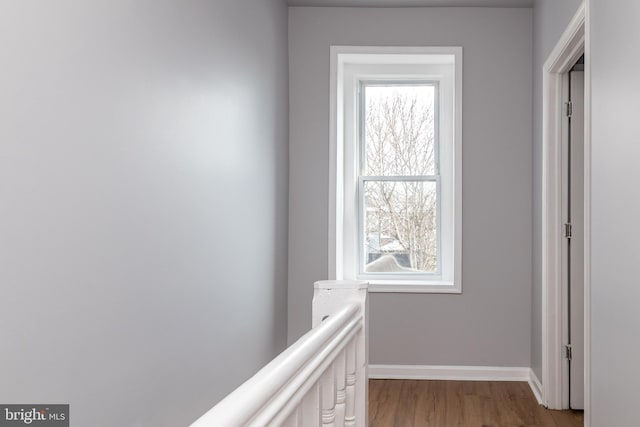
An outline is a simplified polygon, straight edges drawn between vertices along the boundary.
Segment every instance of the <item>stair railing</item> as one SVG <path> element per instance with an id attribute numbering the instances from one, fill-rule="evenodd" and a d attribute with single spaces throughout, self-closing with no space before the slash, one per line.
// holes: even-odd
<path id="1" fill-rule="evenodd" d="M 367 283 L 360 281 L 319 281 L 314 284 L 314 294 L 312 308 L 312 329 L 274 359 L 257 373 L 196 421 L 190 427 L 253 427 L 272 426 L 301 427 L 367 427 L 368 388 L 367 381 L 368 347 L 367 326 L 368 312 Z"/>

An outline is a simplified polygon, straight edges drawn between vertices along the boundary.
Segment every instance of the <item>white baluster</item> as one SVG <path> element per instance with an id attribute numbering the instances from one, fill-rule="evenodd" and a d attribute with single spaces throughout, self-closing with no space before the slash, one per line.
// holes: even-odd
<path id="1" fill-rule="evenodd" d="M 368 342 L 368 328 L 354 336 L 356 360 L 355 386 L 356 404 L 356 421 L 355 425 L 358 427 L 368 427 L 368 351 L 365 342 Z"/>
<path id="2" fill-rule="evenodd" d="M 346 346 L 346 404 L 345 423 L 345 427 L 352 427 L 356 425 L 356 348 L 355 338 Z"/>
<path id="3" fill-rule="evenodd" d="M 336 394 L 335 424 L 336 427 L 344 427 L 345 416 L 346 390 L 346 352 L 342 351 L 336 359 L 335 364 Z"/>
<path id="4" fill-rule="evenodd" d="M 336 387 L 333 363 L 322 376 L 320 388 L 321 394 L 321 407 L 322 427 L 334 427 L 335 417 L 335 403 Z"/>
<path id="5" fill-rule="evenodd" d="M 300 408 L 299 427 L 320 427 L 321 423 L 320 396 L 319 390 L 320 386 L 317 382 L 306 395 L 301 403 Z"/>

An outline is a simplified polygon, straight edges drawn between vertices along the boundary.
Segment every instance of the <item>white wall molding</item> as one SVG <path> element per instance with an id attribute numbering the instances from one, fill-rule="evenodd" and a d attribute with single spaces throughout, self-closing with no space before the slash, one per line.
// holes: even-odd
<path id="1" fill-rule="evenodd" d="M 592 166 L 592 116 L 591 57 L 591 4 L 592 0 L 585 0 L 585 103 L 584 164 L 584 222 L 585 226 L 584 241 L 584 255 L 585 259 L 584 282 L 584 365 L 584 427 L 591 427 L 592 423 L 591 394 L 591 264 L 591 222 Z"/>
<path id="2" fill-rule="evenodd" d="M 543 405 L 542 394 L 542 385 L 540 381 L 532 369 L 529 369 L 529 378 L 528 382 L 531 389 L 539 405 Z"/>
<path id="3" fill-rule="evenodd" d="M 480 366 L 451 366 L 429 365 L 369 365 L 369 379 L 405 379 L 428 380 L 447 380 L 470 381 L 521 381 L 530 382 L 531 369 L 527 367 L 502 367 Z"/>
<path id="4" fill-rule="evenodd" d="M 369 379 L 391 379 L 424 380 L 469 381 L 510 381 L 527 382 L 538 404 L 543 404 L 542 393 L 542 384 L 531 368 L 527 367 L 502 367 L 480 366 L 454 366 L 432 365 L 380 365 L 368 365 Z"/>

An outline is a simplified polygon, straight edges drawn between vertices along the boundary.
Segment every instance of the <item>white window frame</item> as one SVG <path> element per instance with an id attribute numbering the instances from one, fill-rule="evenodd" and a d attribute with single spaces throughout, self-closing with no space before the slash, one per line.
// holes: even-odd
<path id="1" fill-rule="evenodd" d="M 462 47 L 387 47 L 331 46 L 330 91 L 330 183 L 329 206 L 329 279 L 364 279 L 370 282 L 369 292 L 376 292 L 461 293 L 462 217 L 462 125 Z M 362 212 L 358 197 L 358 187 L 362 185 L 358 170 L 359 160 L 359 146 L 357 108 L 357 88 L 362 80 L 432 81 L 438 83 L 441 107 L 437 113 L 440 130 L 440 150 L 441 172 L 440 223 L 443 228 L 440 234 L 442 245 L 438 244 L 440 269 L 438 273 L 429 273 L 417 275 L 361 274 L 358 244 L 360 239 L 358 235 Z M 454 67 L 446 66 L 454 59 Z"/>

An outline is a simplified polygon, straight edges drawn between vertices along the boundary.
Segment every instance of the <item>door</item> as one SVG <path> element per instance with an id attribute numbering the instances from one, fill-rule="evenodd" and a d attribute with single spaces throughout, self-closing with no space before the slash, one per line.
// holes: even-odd
<path id="1" fill-rule="evenodd" d="M 568 291 L 569 309 L 569 341 L 570 345 L 569 360 L 569 390 L 570 408 L 575 409 L 584 409 L 584 75 L 583 66 L 578 65 L 569 74 L 570 111 L 569 118 L 569 145 L 568 149 L 569 167 L 569 198 L 568 221 L 571 225 L 568 243 L 568 257 L 569 287 Z"/>

